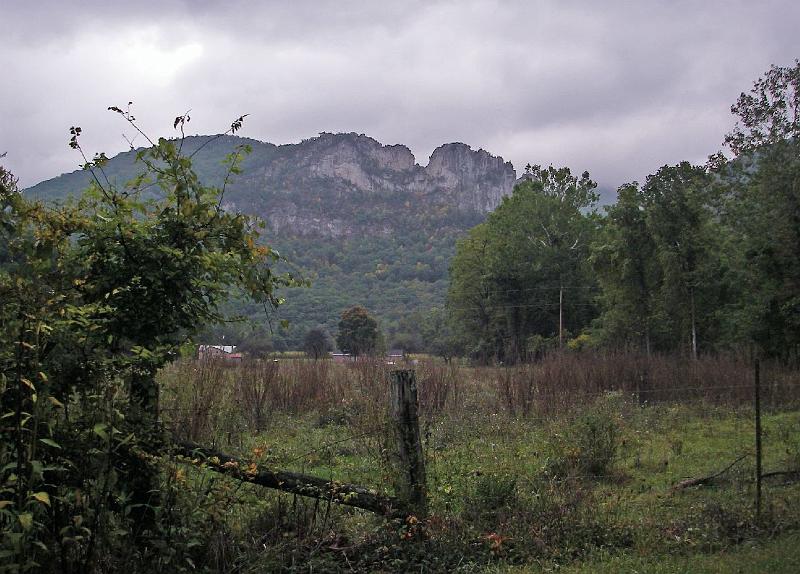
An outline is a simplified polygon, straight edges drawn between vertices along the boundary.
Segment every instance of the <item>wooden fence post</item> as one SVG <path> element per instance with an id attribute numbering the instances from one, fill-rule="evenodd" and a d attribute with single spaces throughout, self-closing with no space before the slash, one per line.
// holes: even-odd
<path id="1" fill-rule="evenodd" d="M 407 505 L 409 510 L 421 517 L 427 514 L 427 493 L 425 469 L 419 426 L 417 386 L 414 370 L 393 370 L 391 376 L 390 412 L 394 425 L 398 453 L 397 484 L 397 497 Z"/>
<path id="2" fill-rule="evenodd" d="M 636 381 L 636 393 L 638 405 L 641 407 L 645 405 L 647 399 L 644 394 L 647 392 L 648 376 L 648 372 L 646 368 L 642 371 L 641 371 Z"/>

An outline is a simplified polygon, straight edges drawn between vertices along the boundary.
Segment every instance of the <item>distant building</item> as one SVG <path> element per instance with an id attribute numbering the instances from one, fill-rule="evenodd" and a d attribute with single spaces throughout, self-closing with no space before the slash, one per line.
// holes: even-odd
<path id="1" fill-rule="evenodd" d="M 388 365 L 393 365 L 405 360 L 405 352 L 401 349 L 392 349 L 387 352 L 386 359 Z"/>
<path id="2" fill-rule="evenodd" d="M 359 360 L 371 360 L 371 357 L 366 355 L 358 357 L 354 356 L 349 353 L 331 353 L 331 357 L 335 363 L 346 363 L 355 362 Z M 393 365 L 406 360 L 404 351 L 399 349 L 394 349 L 389 351 L 388 351 L 385 357 L 386 364 Z M 376 359 L 379 357 L 374 357 L 372 358 Z"/>
<path id="3" fill-rule="evenodd" d="M 205 359 L 212 359 L 216 358 L 233 361 L 242 360 L 243 356 L 241 353 L 236 352 L 236 346 L 228 345 L 200 345 L 198 348 L 198 358 L 202 360 Z"/>
<path id="4" fill-rule="evenodd" d="M 335 364 L 336 363 L 345 363 L 354 361 L 355 357 L 348 353 L 331 353 L 331 356 Z"/>

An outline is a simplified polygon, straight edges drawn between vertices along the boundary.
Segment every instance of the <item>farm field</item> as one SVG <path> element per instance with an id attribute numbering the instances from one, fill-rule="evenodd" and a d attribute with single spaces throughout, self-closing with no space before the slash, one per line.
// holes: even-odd
<path id="1" fill-rule="evenodd" d="M 420 428 L 427 475 L 428 515 L 393 521 L 367 512 L 234 481 L 209 471 L 198 459 L 192 465 L 176 459 L 168 480 L 180 482 L 179 506 L 210 510 L 211 519 L 200 527 L 217 531 L 220 546 L 207 548 L 206 562 L 231 571 L 342 572 L 410 571 L 435 572 L 729 572 L 790 572 L 798 561 L 797 530 L 800 525 L 800 391 L 798 374 L 771 366 L 763 368 L 763 486 L 761 514 L 755 512 L 755 427 L 751 365 L 731 358 L 687 359 L 581 354 L 552 355 L 538 364 L 509 368 L 469 368 L 425 362 L 415 367 L 420 397 Z M 392 496 L 397 473 L 392 430 L 388 415 L 388 368 L 385 364 L 365 362 L 352 365 L 299 361 L 238 363 L 183 361 L 161 371 L 163 417 L 179 437 L 215 447 L 259 467 L 293 471 L 367 487 Z"/>

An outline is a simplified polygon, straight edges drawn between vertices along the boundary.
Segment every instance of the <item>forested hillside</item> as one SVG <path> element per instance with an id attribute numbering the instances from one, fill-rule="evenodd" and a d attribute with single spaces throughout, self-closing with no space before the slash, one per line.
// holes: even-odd
<path id="1" fill-rule="evenodd" d="M 511 164 L 482 150 L 475 151 L 463 144 L 446 144 L 434 151 L 426 168 L 416 164 L 413 154 L 403 146 L 384 146 L 367 136 L 352 134 L 323 134 L 300 144 L 277 146 L 235 136 L 186 138 L 183 145 L 203 183 L 220 187 L 225 183 L 226 168 L 221 161 L 240 144 L 248 144 L 252 151 L 243 158 L 240 175 L 229 180 L 221 203 L 226 209 L 257 215 L 269 223 L 261 239 L 286 257 L 286 268 L 310 282 L 309 286 L 282 290 L 285 305 L 267 315 L 260 306 L 233 301 L 228 307 L 229 315 L 247 315 L 251 321 L 226 323 L 213 329 L 205 338 L 246 344 L 252 348 L 299 349 L 306 331 L 321 324 L 332 334 L 342 310 L 357 303 L 366 307 L 379 319 L 388 341 L 409 348 L 420 345 L 419 314 L 444 305 L 448 268 L 457 238 L 483 219 L 513 187 L 517 176 Z M 28 196 L 58 201 L 79 193 L 90 183 L 90 173 L 78 171 L 41 183 L 25 191 Z M 135 150 L 115 156 L 103 168 L 110 181 L 120 187 L 136 175 Z"/>

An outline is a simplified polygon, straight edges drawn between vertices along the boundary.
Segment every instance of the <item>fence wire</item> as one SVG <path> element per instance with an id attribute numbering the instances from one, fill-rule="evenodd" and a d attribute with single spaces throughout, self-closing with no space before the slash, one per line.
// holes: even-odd
<path id="1" fill-rule="evenodd" d="M 735 377 L 748 382 L 726 382 L 721 376 L 702 385 L 695 376 L 689 384 L 664 384 L 664 378 L 642 376 L 647 370 L 631 369 L 622 384 L 613 384 L 595 371 L 573 372 L 579 388 L 554 388 L 545 371 L 529 367 L 481 370 L 425 365 L 417 369 L 420 398 L 422 446 L 426 457 L 429 491 L 434 502 L 470 497 L 485 483 L 513 482 L 519 488 L 537 492 L 545 485 L 569 485 L 576 482 L 634 484 L 644 483 L 668 493 L 685 481 L 712 477 L 721 470 L 746 486 L 754 481 L 755 427 L 752 399 L 755 389 L 750 372 L 741 372 L 741 361 Z M 239 454 L 246 459 L 262 440 L 287 442 L 279 453 L 269 456 L 268 464 L 319 474 L 343 482 L 373 481 L 363 486 L 391 493 L 387 461 L 391 457 L 393 424 L 387 414 L 387 366 L 327 365 L 309 384 L 306 366 L 269 366 L 268 373 L 245 367 L 201 369 L 176 377 L 161 412 L 166 423 L 180 432 L 194 429 L 201 433 L 226 432 L 229 444 L 238 443 Z M 765 373 L 761 389 L 765 411 L 769 413 L 764 430 L 765 449 L 769 454 L 762 474 L 778 476 L 796 471 L 776 451 L 794 440 L 800 446 L 800 376 L 795 372 L 776 369 Z M 595 432 L 594 440 L 602 442 L 604 430 L 590 427 L 605 421 L 617 426 L 602 458 L 581 449 L 604 448 L 603 444 L 580 445 L 582 432 Z M 265 418 L 261 429 L 248 420 L 246 397 L 261 399 Z M 242 388 L 253 381 L 259 391 L 242 394 Z M 713 364 L 703 372 L 713 374 Z"/>

